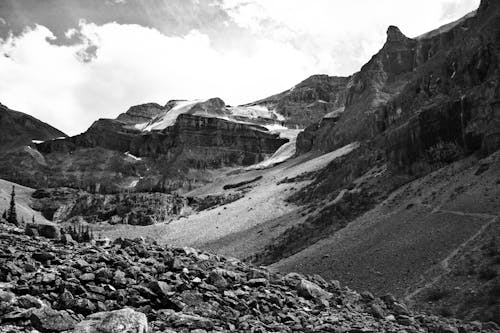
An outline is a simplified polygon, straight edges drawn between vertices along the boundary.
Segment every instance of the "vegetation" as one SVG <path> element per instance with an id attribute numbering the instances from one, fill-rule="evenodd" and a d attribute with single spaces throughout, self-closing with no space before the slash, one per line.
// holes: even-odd
<path id="1" fill-rule="evenodd" d="M 453 142 L 445 142 L 441 141 L 427 150 L 427 159 L 430 164 L 448 164 L 453 162 L 459 159 L 463 156 L 463 149 L 457 144 Z"/>
<path id="2" fill-rule="evenodd" d="M 18 224 L 16 208 L 15 199 L 15 187 L 13 186 L 12 188 L 10 205 L 9 209 L 7 213 L 7 220 L 8 222 L 16 225 Z"/>

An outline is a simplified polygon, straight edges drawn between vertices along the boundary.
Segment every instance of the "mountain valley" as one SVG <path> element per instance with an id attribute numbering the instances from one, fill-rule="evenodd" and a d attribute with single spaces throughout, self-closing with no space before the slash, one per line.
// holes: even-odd
<path id="1" fill-rule="evenodd" d="M 229 106 L 220 97 L 203 100 L 170 100 L 164 105 L 150 103 L 133 106 L 113 119 L 99 119 L 80 135 L 69 136 L 34 118 L 0 105 L 0 211 L 8 210 L 11 187 L 16 188 L 18 214 L 24 221 L 65 227 L 84 226 L 115 243 L 112 250 L 129 262 L 134 257 L 149 268 L 144 250 L 163 260 L 158 251 L 168 251 L 168 258 L 179 255 L 188 272 L 177 265 L 165 281 L 176 286 L 165 295 L 177 299 L 168 308 L 191 314 L 189 297 L 210 299 L 215 307 L 240 302 L 246 295 L 270 286 L 289 294 L 290 318 L 274 319 L 266 328 L 265 305 L 253 300 L 252 311 L 238 304 L 242 313 L 256 315 L 262 332 L 289 331 L 276 322 L 295 321 L 298 332 L 345 332 L 402 331 L 391 324 L 394 320 L 408 332 L 473 332 L 481 329 L 455 323 L 454 329 L 429 328 L 389 302 L 383 306 L 384 315 L 374 314 L 373 305 L 390 295 L 416 313 L 437 314 L 446 324 L 454 318 L 473 323 L 484 322 L 486 332 L 500 330 L 500 1 L 482 0 L 479 8 L 462 19 L 418 37 L 409 39 L 396 26 L 389 26 L 385 44 L 360 70 L 349 77 L 314 75 L 281 93 L 240 106 Z M 294 320 L 298 307 L 290 279 L 298 279 L 294 274 L 338 296 L 336 305 L 351 304 L 357 315 L 343 322 L 351 325 L 349 330 L 333 330 L 344 325 L 322 326 L 309 317 L 310 310 L 321 315 L 332 305 L 316 299 L 305 305 L 306 319 Z M 81 251 L 94 267 L 76 264 L 83 275 L 97 268 L 102 249 L 90 250 L 81 245 L 67 244 L 60 249 L 44 245 L 59 256 L 51 267 L 69 261 L 68 251 Z M 244 330 L 244 323 L 216 319 L 216 323 L 192 327 L 174 315 L 143 308 L 153 322 L 165 315 L 181 327 L 214 331 L 216 326 L 227 331 Z M 236 296 L 217 286 L 213 271 L 234 283 Z M 147 291 L 138 287 L 125 293 L 153 299 L 158 290 Z M 23 239 L 19 228 L 2 230 L 0 240 L 9 245 L 7 233 Z M 153 283 L 154 271 L 149 277 L 126 271 L 128 278 Z M 370 324 L 356 330 L 353 321 L 371 322 L 374 317 L 380 319 L 379 326 Z M 196 286 L 205 296 L 183 294 Z M 95 308 L 79 312 L 80 320 L 99 309 Z M 99 306 L 102 311 L 118 310 L 118 306 Z M 362 294 L 338 287 L 339 281 Z M 120 306 L 129 305 L 126 301 L 113 294 Z M 102 259 L 114 269 L 122 264 Z M 138 302 L 131 307 L 140 310 L 145 303 Z M 211 316 L 195 308 L 196 316 Z M 79 308 L 73 305 L 59 309 Z"/>

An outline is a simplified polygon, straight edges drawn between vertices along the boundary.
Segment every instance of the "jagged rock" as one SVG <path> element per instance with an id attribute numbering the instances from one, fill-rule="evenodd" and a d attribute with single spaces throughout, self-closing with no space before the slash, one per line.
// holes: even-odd
<path id="1" fill-rule="evenodd" d="M 332 295 L 331 293 L 324 290 L 320 287 L 314 283 L 304 279 L 302 279 L 296 286 L 298 294 L 303 297 L 311 299 L 322 300 L 326 300 L 331 299 Z"/>
<path id="2" fill-rule="evenodd" d="M 25 230 L 28 235 L 37 236 L 37 235 L 51 239 L 60 239 L 61 237 L 60 229 L 57 225 L 50 223 L 35 223 L 37 224 L 28 223 L 25 228 Z"/>
<path id="3" fill-rule="evenodd" d="M 67 331 L 74 328 L 77 322 L 67 311 L 60 311 L 54 310 L 48 307 L 43 307 L 43 308 L 34 310 L 31 315 L 30 320 L 33 327 L 42 332 L 58 332 Z"/>
<path id="4" fill-rule="evenodd" d="M 201 329 L 210 330 L 214 328 L 214 324 L 210 319 L 195 315 L 184 314 L 182 313 L 177 313 L 171 310 L 167 310 L 159 312 L 159 317 L 174 328 L 181 327 L 185 327 L 192 330 L 197 329 Z"/>
<path id="5" fill-rule="evenodd" d="M 76 325 L 72 333 L 148 333 L 148 324 L 146 316 L 142 313 L 133 310 L 133 309 L 128 308 L 109 312 L 100 312 L 92 314 L 83 321 Z"/>
<path id="6" fill-rule="evenodd" d="M 31 295 L 24 295 L 17 298 L 17 303 L 20 307 L 25 309 L 36 308 L 40 308 L 44 306 L 43 302 L 39 299 Z"/>

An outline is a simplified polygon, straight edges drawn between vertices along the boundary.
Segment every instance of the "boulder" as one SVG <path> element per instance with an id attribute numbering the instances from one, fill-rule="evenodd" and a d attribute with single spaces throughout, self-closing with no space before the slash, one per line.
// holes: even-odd
<path id="1" fill-rule="evenodd" d="M 77 322 L 67 311 L 60 311 L 54 310 L 48 307 L 42 307 L 44 308 L 37 309 L 33 311 L 30 318 L 31 324 L 34 328 L 42 332 L 58 332 L 67 331 L 74 328 Z"/>
<path id="2" fill-rule="evenodd" d="M 123 309 L 114 311 L 94 313 L 81 322 L 74 328 L 73 333 L 148 333 L 148 322 L 145 314 L 133 310 L 129 308 L 125 308 Z"/>
<path id="3" fill-rule="evenodd" d="M 308 299 L 321 300 L 329 300 L 332 296 L 331 292 L 326 291 L 314 283 L 304 279 L 303 279 L 297 284 L 296 288 L 298 295 Z"/>
<path id="4" fill-rule="evenodd" d="M 61 239 L 61 235 L 60 228 L 56 225 L 52 223 L 28 223 L 25 228 L 25 233 L 28 235 L 36 236 L 37 235 L 47 238 L 51 239 L 55 239 L 57 240 Z"/>

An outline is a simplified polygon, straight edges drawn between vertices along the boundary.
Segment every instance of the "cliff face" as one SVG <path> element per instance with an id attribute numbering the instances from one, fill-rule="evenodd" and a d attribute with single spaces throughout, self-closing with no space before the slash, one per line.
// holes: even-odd
<path id="1" fill-rule="evenodd" d="M 354 74 L 347 85 L 345 111 L 335 121 L 323 122 L 311 127 L 298 137 L 299 152 L 314 150 L 329 151 L 353 141 L 372 139 L 378 140 L 384 148 L 390 161 L 398 167 L 409 168 L 435 146 L 443 143 L 453 143 L 465 152 L 480 150 L 491 152 L 498 148 L 500 143 L 499 80 L 500 11 L 498 2 L 483 1 L 477 13 L 435 32 L 416 39 L 407 38 L 395 27 L 388 27 L 386 44 L 358 73 Z"/>
<path id="2" fill-rule="evenodd" d="M 249 105 L 260 105 L 265 106 L 283 116 L 288 127 L 298 127 L 303 128 L 319 121 L 326 115 L 333 112 L 341 110 L 345 104 L 346 92 L 346 87 L 350 77 L 339 77 L 324 75 L 314 75 L 301 82 L 292 88 L 279 94 L 248 104 Z"/>
<path id="3" fill-rule="evenodd" d="M 134 137 L 130 150 L 134 155 L 145 156 L 165 155 L 170 156 L 177 154 L 182 155 L 187 159 L 190 166 L 199 167 L 216 167 L 235 164 L 244 165 L 253 164 L 263 160 L 265 156 L 271 154 L 289 140 L 280 138 L 276 134 L 271 134 L 264 128 L 257 125 L 252 125 L 228 121 L 217 118 L 209 118 L 184 114 L 179 116 L 175 125 L 160 133 L 149 133 Z"/>
<path id="4" fill-rule="evenodd" d="M 164 107 L 156 103 L 147 103 L 130 107 L 125 113 L 120 114 L 117 118 L 117 120 L 127 123 L 132 124 L 137 124 L 147 122 L 153 119 L 159 115 L 167 109 L 167 106 Z"/>
<path id="5" fill-rule="evenodd" d="M 31 144 L 32 140 L 48 140 L 60 137 L 67 137 L 64 133 L 49 125 L 35 118 L 21 112 L 14 111 L 1 104 L 0 105 L 0 152 L 8 151 L 22 146 Z"/>

